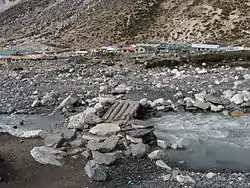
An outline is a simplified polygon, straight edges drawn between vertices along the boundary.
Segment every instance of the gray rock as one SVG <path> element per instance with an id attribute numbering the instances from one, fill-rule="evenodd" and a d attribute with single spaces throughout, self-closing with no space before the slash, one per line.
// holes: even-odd
<path id="1" fill-rule="evenodd" d="M 123 153 L 126 157 L 130 157 L 132 154 L 132 149 L 128 149 L 123 152 Z"/>
<path id="2" fill-rule="evenodd" d="M 151 105 L 152 108 L 154 108 L 158 106 L 162 106 L 164 103 L 165 102 L 163 98 L 159 98 L 159 99 L 154 100 Z"/>
<path id="3" fill-rule="evenodd" d="M 64 142 L 64 138 L 63 138 L 61 133 L 55 133 L 51 134 L 45 137 L 44 142 L 45 145 L 49 147 L 53 147 L 57 148 L 61 147 L 62 143 Z"/>
<path id="4" fill-rule="evenodd" d="M 102 164 L 109 165 L 113 163 L 114 161 L 115 163 L 116 157 L 115 155 L 110 155 L 106 153 L 105 154 L 95 151 L 92 152 L 93 160 L 95 160 L 97 164 Z"/>
<path id="5" fill-rule="evenodd" d="M 84 140 L 79 139 L 77 140 L 76 140 L 69 142 L 69 145 L 74 148 L 81 147 L 83 147 L 85 144 Z"/>
<path id="6" fill-rule="evenodd" d="M 31 107 L 33 108 L 41 106 L 40 105 L 40 101 L 39 100 L 35 100 L 32 104 Z"/>
<path id="7" fill-rule="evenodd" d="M 210 179 L 216 176 L 218 174 L 211 172 L 210 172 L 206 174 L 206 176 L 209 180 Z"/>
<path id="8" fill-rule="evenodd" d="M 49 93 L 48 93 L 44 96 L 43 96 L 41 100 L 41 104 L 47 106 L 45 105 L 50 105 L 55 103 L 56 101 L 56 99 L 54 97 L 54 92 L 53 91 Z"/>
<path id="9" fill-rule="evenodd" d="M 63 157 L 67 155 L 66 153 L 60 150 L 51 148 L 46 146 L 42 146 L 40 147 L 36 147 L 32 149 L 30 153 L 33 158 L 38 162 L 42 164 L 49 164 L 57 166 L 61 166 L 62 165 L 60 161 L 59 160 L 63 159 Z"/>
<path id="10" fill-rule="evenodd" d="M 234 95 L 235 93 L 235 91 L 227 90 L 223 92 L 223 98 L 230 100 Z"/>
<path id="11" fill-rule="evenodd" d="M 88 176 L 91 180 L 98 181 L 105 181 L 107 178 L 107 174 L 106 169 L 105 167 L 98 164 L 93 160 L 90 161 L 89 160 L 85 167 L 85 171 Z"/>
<path id="12" fill-rule="evenodd" d="M 57 106 L 55 110 L 57 110 L 55 111 L 63 109 L 64 107 L 68 108 L 72 107 L 72 106 L 80 101 L 79 97 L 75 94 L 70 94 L 69 96 L 62 101 L 58 107 Z"/>
<path id="13" fill-rule="evenodd" d="M 97 99 L 99 99 L 99 103 L 102 105 L 106 106 L 107 105 L 114 104 L 116 102 L 116 98 L 114 96 L 110 95 L 105 95 L 107 96 L 102 96 Z"/>
<path id="14" fill-rule="evenodd" d="M 177 174 L 176 180 L 181 184 L 185 184 L 190 183 L 195 184 L 196 182 L 194 179 L 187 175 L 188 176 L 178 175 Z"/>
<path id="15" fill-rule="evenodd" d="M 74 155 L 82 153 L 84 150 L 83 148 L 76 148 L 68 152 L 69 155 Z"/>
<path id="16" fill-rule="evenodd" d="M 99 151 L 102 152 L 109 152 L 115 149 L 115 148 L 119 141 L 120 137 L 116 135 L 111 135 L 110 137 L 106 139 L 103 143 L 102 142 L 100 148 L 99 146 Z"/>
<path id="17" fill-rule="evenodd" d="M 74 155 L 70 157 L 74 159 L 76 160 L 81 156 L 78 155 Z"/>
<path id="18" fill-rule="evenodd" d="M 137 143 L 139 144 L 131 144 L 132 154 L 133 157 L 137 157 L 140 158 L 146 155 L 146 154 L 148 150 L 147 145 L 142 143 Z"/>
<path id="19" fill-rule="evenodd" d="M 89 132 L 93 134 L 95 134 L 101 136 L 109 136 L 113 134 L 115 134 L 120 131 L 120 129 L 119 124 L 113 123 L 100 123 L 102 124 L 97 124 L 95 127 L 91 128 Z"/>
<path id="20" fill-rule="evenodd" d="M 157 160 L 156 163 L 156 165 L 162 168 L 166 169 L 170 171 L 171 169 L 172 168 L 168 166 L 165 162 L 161 160 Z"/>
<path id="21" fill-rule="evenodd" d="M 194 95 L 196 100 L 200 102 L 204 102 L 205 96 L 206 96 L 206 92 L 204 92 L 206 91 L 202 92 L 198 94 L 196 94 Z"/>
<path id="22" fill-rule="evenodd" d="M 86 146 L 89 150 L 94 151 L 96 151 L 100 149 L 101 145 L 101 143 L 100 143 L 96 140 L 89 140 Z"/>
<path id="23" fill-rule="evenodd" d="M 129 90 L 128 87 L 127 87 L 124 85 L 120 85 L 116 87 L 112 93 L 113 94 L 124 94 Z"/>
<path id="24" fill-rule="evenodd" d="M 156 150 L 154 151 L 149 154 L 148 153 L 148 158 L 150 158 L 152 160 L 156 160 L 160 159 L 164 156 L 164 152 L 161 150 Z"/>
<path id="25" fill-rule="evenodd" d="M 145 129 L 139 129 L 130 131 L 126 131 L 126 134 L 136 138 L 138 138 L 142 137 L 151 133 L 156 129 L 154 128 L 147 128 Z"/>
<path id="26" fill-rule="evenodd" d="M 168 175 L 163 175 L 162 177 L 163 181 L 169 181 L 171 178 L 171 174 L 166 174 Z"/>
<path id="27" fill-rule="evenodd" d="M 64 129 L 60 131 L 62 133 L 62 137 L 67 141 L 71 141 L 75 139 L 76 137 L 76 130 L 74 129 Z"/>
<path id="28" fill-rule="evenodd" d="M 88 133 L 84 133 L 82 136 L 82 139 L 85 140 L 89 141 L 90 140 L 94 140 L 98 142 L 106 140 L 108 137 L 102 136 L 93 135 Z"/>
<path id="29" fill-rule="evenodd" d="M 224 102 L 222 98 L 213 96 L 211 95 L 206 95 L 205 98 L 206 101 L 209 102 L 214 103 L 212 104 L 223 105 L 224 103 Z"/>
<path id="30" fill-rule="evenodd" d="M 90 151 L 86 150 L 87 151 L 84 151 L 80 154 L 83 156 L 87 159 L 90 159 L 91 155 Z"/>
<path id="31" fill-rule="evenodd" d="M 135 138 L 129 135 L 126 135 L 126 139 L 132 143 L 137 143 L 135 144 L 139 143 L 142 143 L 144 141 L 140 138 Z"/>
<path id="32" fill-rule="evenodd" d="M 168 142 L 164 140 L 157 140 L 157 145 L 163 149 L 166 149 L 170 147 L 170 144 L 166 143 Z"/>
<path id="33" fill-rule="evenodd" d="M 203 110 L 207 110 L 210 106 L 209 104 L 204 102 L 198 101 L 197 101 L 192 105 L 198 108 Z"/>
<path id="34" fill-rule="evenodd" d="M 139 104 L 142 106 L 147 106 L 148 104 L 148 99 L 146 98 L 144 98 L 140 100 Z"/>
<path id="35" fill-rule="evenodd" d="M 216 112 L 221 112 L 224 108 L 224 106 L 220 105 L 216 106 L 212 104 L 209 106 L 211 107 L 211 111 Z"/>
<path id="36" fill-rule="evenodd" d="M 238 105 L 243 103 L 244 101 L 244 95 L 242 94 L 237 94 L 233 96 L 230 100 L 232 102 Z"/>
<path id="37" fill-rule="evenodd" d="M 95 114 L 96 112 L 97 111 L 93 108 L 88 108 L 83 112 L 73 116 L 69 118 L 68 128 L 83 129 L 85 129 L 89 127 L 89 125 L 95 125 L 103 121 Z"/>

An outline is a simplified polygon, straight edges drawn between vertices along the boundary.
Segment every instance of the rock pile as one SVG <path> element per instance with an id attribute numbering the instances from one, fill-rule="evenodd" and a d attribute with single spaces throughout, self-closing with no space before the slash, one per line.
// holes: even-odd
<path id="1" fill-rule="evenodd" d="M 113 100 L 108 97 L 100 97 L 96 104 L 91 104 L 96 107 L 88 107 L 85 111 L 70 117 L 67 122 L 67 128 L 58 130 L 55 131 L 44 138 L 44 142 L 45 146 L 36 147 L 31 150 L 31 154 L 39 163 L 46 164 L 50 164 L 58 166 L 62 165 L 62 160 L 65 156 L 69 156 L 74 159 L 78 159 L 81 155 L 89 161 L 85 167 L 86 174 L 93 180 L 100 181 L 104 181 L 107 177 L 106 166 L 113 164 L 118 159 L 124 157 L 133 157 L 140 158 L 147 155 L 157 143 L 156 138 L 153 132 L 155 128 L 151 125 L 148 125 L 143 121 L 135 119 L 139 110 L 144 107 L 138 102 L 127 100 Z M 149 156 L 152 160 L 161 158 L 164 153 L 160 150 L 152 153 Z M 161 100 L 152 102 L 151 106 L 165 105 L 169 105 L 169 103 L 165 103 Z M 104 113 L 100 113 L 103 109 L 107 109 Z M 101 116 L 97 115 L 99 114 L 104 114 Z"/>

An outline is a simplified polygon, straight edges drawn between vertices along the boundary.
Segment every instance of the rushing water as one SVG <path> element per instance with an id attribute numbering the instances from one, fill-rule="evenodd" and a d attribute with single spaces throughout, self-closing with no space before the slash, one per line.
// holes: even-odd
<path id="1" fill-rule="evenodd" d="M 158 138 L 166 140 L 171 143 L 175 143 L 184 138 L 184 143 L 187 147 L 187 150 L 175 151 L 168 151 L 168 158 L 172 160 L 185 161 L 190 166 L 195 169 L 200 168 L 216 168 L 231 169 L 250 170 L 250 115 L 248 114 L 240 118 L 227 117 L 216 113 L 210 113 L 206 114 L 202 113 L 199 114 L 185 113 L 178 114 L 174 113 L 170 113 L 162 117 L 151 119 L 150 122 L 154 123 L 156 127 L 155 133 Z"/>

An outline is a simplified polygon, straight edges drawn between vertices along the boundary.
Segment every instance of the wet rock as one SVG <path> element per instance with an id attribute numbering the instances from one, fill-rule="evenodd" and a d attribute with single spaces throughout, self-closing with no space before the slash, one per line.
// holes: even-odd
<path id="1" fill-rule="evenodd" d="M 96 112 L 97 111 L 93 108 L 88 108 L 83 112 L 79 114 L 73 116 L 69 118 L 68 128 L 80 129 L 84 129 L 88 128 L 89 125 L 95 125 L 103 121 L 95 114 Z"/>
<path id="2" fill-rule="evenodd" d="M 107 172 L 105 167 L 98 164 L 93 160 L 90 161 L 89 160 L 85 167 L 85 171 L 89 178 L 95 181 L 106 181 L 107 177 Z"/>
<path id="3" fill-rule="evenodd" d="M 142 143 L 137 143 L 139 144 L 132 144 L 130 145 L 132 150 L 132 156 L 135 157 L 141 158 L 141 157 L 145 156 L 148 150 L 148 146 L 147 145 Z"/>
<path id="4" fill-rule="evenodd" d="M 30 153 L 33 158 L 38 162 L 42 164 L 49 164 L 57 166 L 61 166 L 62 165 L 60 161 L 59 160 L 63 159 L 63 157 L 67 155 L 66 153 L 60 150 L 45 146 L 40 146 L 42 147 L 36 147 L 32 149 Z"/>
<path id="5" fill-rule="evenodd" d="M 57 106 L 55 110 L 57 110 L 55 111 L 63 109 L 64 107 L 69 108 L 70 108 L 74 105 L 80 102 L 80 101 L 79 97 L 75 94 L 70 94 L 69 96 L 62 101 L 58 107 Z"/>
<path id="6" fill-rule="evenodd" d="M 102 124 L 97 124 L 95 127 L 91 128 L 89 132 L 93 134 L 95 134 L 101 136 L 109 136 L 113 134 L 115 134 L 120 131 L 120 129 L 119 124 L 115 123 L 100 123 Z"/>
<path id="7" fill-rule="evenodd" d="M 209 104 L 204 102 L 198 101 L 196 101 L 193 105 L 193 106 L 203 110 L 207 110 L 210 106 Z"/>
<path id="8" fill-rule="evenodd" d="M 51 134 L 45 137 L 44 142 L 45 145 L 49 147 L 53 147 L 57 148 L 61 147 L 61 146 L 64 141 L 64 140 L 61 133 L 54 133 L 52 134 Z"/>
<path id="9" fill-rule="evenodd" d="M 156 163 L 156 165 L 160 167 L 170 171 L 171 169 L 172 168 L 168 166 L 165 162 L 161 160 L 157 160 Z"/>
<path id="10" fill-rule="evenodd" d="M 230 100 L 232 102 L 238 105 L 243 103 L 244 101 L 244 95 L 242 94 L 237 94 L 233 96 Z"/>
<path id="11" fill-rule="evenodd" d="M 187 175 L 188 176 L 178 175 L 177 174 L 176 180 L 181 184 L 185 184 L 190 183 L 195 184 L 196 182 L 194 179 Z"/>
<path id="12" fill-rule="evenodd" d="M 168 141 L 162 140 L 157 140 L 157 144 L 160 148 L 165 149 L 169 148 L 171 146 L 166 142 Z"/>
<path id="13" fill-rule="evenodd" d="M 96 151 L 94 151 L 92 152 L 93 160 L 95 160 L 97 164 L 102 164 L 109 165 L 113 163 L 114 161 L 115 163 L 116 157 L 115 155 L 110 155 L 107 153 L 104 154 Z"/>
<path id="14" fill-rule="evenodd" d="M 150 158 L 152 160 L 156 160 L 160 159 L 164 156 L 164 152 L 161 150 L 156 150 L 148 154 L 148 158 Z"/>
<path id="15" fill-rule="evenodd" d="M 148 128 L 144 129 L 138 129 L 130 131 L 126 131 L 126 134 L 136 138 L 140 138 L 151 133 L 156 129 L 154 128 Z"/>

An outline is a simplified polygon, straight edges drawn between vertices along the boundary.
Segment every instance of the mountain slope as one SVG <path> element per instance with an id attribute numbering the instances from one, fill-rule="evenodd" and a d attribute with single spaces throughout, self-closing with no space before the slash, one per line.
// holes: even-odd
<path id="1" fill-rule="evenodd" d="M 0 14 L 0 46 L 12 46 L 18 44 L 24 46 L 37 48 L 42 46 L 71 47 L 90 47 L 120 42 L 140 42 L 157 37 L 167 41 L 188 42 L 217 42 L 229 44 L 243 44 L 248 43 L 250 36 L 250 0 L 242 0 L 238 1 L 234 0 L 177 0 L 173 1 L 167 0 L 118 0 L 114 1 L 110 0 L 26 0 L 15 5 Z"/>

